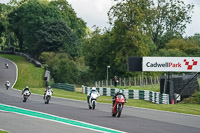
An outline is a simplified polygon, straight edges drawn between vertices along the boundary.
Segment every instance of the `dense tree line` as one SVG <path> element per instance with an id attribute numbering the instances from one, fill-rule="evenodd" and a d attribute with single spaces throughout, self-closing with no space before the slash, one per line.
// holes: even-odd
<path id="1" fill-rule="evenodd" d="M 111 66 L 109 78 L 111 78 L 115 75 L 125 77 L 134 76 L 140 74 L 140 73 L 127 72 L 127 59 L 131 56 L 200 56 L 200 33 L 190 37 L 183 38 L 187 24 L 191 22 L 191 16 L 194 6 L 190 4 L 186 5 L 183 0 L 115 0 L 115 5 L 110 8 L 108 15 L 110 26 L 110 28 L 100 29 L 96 26 L 92 32 L 83 20 L 77 16 L 71 5 L 65 0 L 54 0 L 50 1 L 46 0 L 11 0 L 10 5 L 0 4 L 0 45 L 6 48 L 14 48 L 19 51 L 25 52 L 38 59 L 43 63 L 47 64 L 50 71 L 55 82 L 64 82 L 76 84 L 86 84 L 91 81 L 106 79 L 106 69 L 108 65 Z M 156 73 L 144 73 L 147 75 L 151 75 Z"/>

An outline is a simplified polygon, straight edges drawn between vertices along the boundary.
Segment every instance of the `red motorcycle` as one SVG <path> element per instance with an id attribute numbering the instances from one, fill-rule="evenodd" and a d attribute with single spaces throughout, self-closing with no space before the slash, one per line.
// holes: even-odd
<path id="1" fill-rule="evenodd" d="M 114 118 L 117 114 L 117 117 L 120 117 L 121 115 L 122 110 L 124 106 L 125 100 L 124 96 L 122 95 L 117 95 L 115 101 L 115 102 L 112 109 L 112 115 Z"/>

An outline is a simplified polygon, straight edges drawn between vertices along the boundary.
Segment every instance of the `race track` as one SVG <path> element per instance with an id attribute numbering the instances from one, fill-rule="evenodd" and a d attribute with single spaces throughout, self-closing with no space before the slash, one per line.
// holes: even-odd
<path id="1" fill-rule="evenodd" d="M 200 116 L 190 115 L 160 111 L 131 107 L 125 106 L 125 107 L 120 118 L 113 118 L 111 115 L 111 104 L 102 104 L 98 103 L 95 110 L 89 110 L 86 101 L 79 101 L 67 99 L 57 98 L 53 97 L 48 105 L 44 104 L 42 96 L 32 94 L 26 103 L 22 103 L 21 92 L 13 89 L 6 90 L 4 85 L 6 80 L 10 80 L 12 84 L 15 82 L 16 73 L 16 69 L 15 65 L 9 62 L 9 69 L 5 69 L 4 66 L 5 59 L 0 58 L 0 103 L 13 106 L 31 110 L 36 111 L 42 112 L 53 115 L 61 117 L 80 121 L 114 129 L 121 131 L 132 133 L 188 133 L 199 133 L 200 129 Z M 29 123 L 34 125 L 34 129 L 30 127 L 30 132 L 40 132 L 40 128 L 45 123 L 44 129 L 41 129 L 43 131 L 49 127 L 55 127 L 58 132 L 63 132 L 63 130 L 67 132 L 73 131 L 74 133 L 83 132 L 94 132 L 94 131 L 81 128 L 74 127 L 50 121 L 33 118 L 26 116 L 21 117 L 21 115 L 13 114 L 9 115 L 4 112 L 0 112 L 0 120 L 3 119 L 4 120 L 3 124 L 0 123 L 0 129 L 7 130 L 13 132 L 12 128 L 9 129 L 9 123 L 12 119 L 12 124 L 24 122 L 24 124 Z M 16 131 L 23 129 L 22 124 L 16 124 Z M 53 130 L 49 130 L 49 132 L 56 132 Z M 23 118 L 23 120 L 19 120 L 19 118 Z"/>

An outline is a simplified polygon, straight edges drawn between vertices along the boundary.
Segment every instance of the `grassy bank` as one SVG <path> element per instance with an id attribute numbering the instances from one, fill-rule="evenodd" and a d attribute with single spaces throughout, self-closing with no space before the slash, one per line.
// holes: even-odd
<path id="1" fill-rule="evenodd" d="M 7 133 L 9 132 L 5 131 L 0 130 L 0 133 Z"/>
<path id="2" fill-rule="evenodd" d="M 22 90 L 25 86 L 29 86 L 31 88 L 43 88 L 45 84 L 45 83 L 43 79 L 44 73 L 44 69 L 40 68 L 34 66 L 34 64 L 30 63 L 24 58 L 20 56 L 5 54 L 0 54 L 0 56 L 11 60 L 16 63 L 16 64 L 18 68 L 18 79 L 14 87 L 14 88 Z"/>
<path id="3" fill-rule="evenodd" d="M 22 90 L 24 86 L 29 85 L 32 92 L 33 93 L 39 94 L 43 95 L 44 93 L 44 80 L 43 82 L 44 69 L 40 68 L 37 68 L 32 64 L 26 61 L 23 57 L 12 55 L 4 55 L 0 54 L 0 56 L 7 58 L 13 61 L 17 64 L 19 70 L 18 79 L 17 84 L 16 82 L 15 88 Z M 131 106 L 146 108 L 153 109 L 168 111 L 183 113 L 191 114 L 200 115 L 200 105 L 198 104 L 188 104 L 192 102 L 191 101 L 180 104 L 170 105 L 157 104 L 151 103 L 147 101 L 139 100 L 128 99 L 128 103 L 126 103 L 126 105 Z M 82 94 L 81 92 L 81 88 L 75 89 L 78 91 L 76 92 L 71 92 L 53 88 L 54 92 L 53 96 L 67 98 L 73 99 L 86 101 L 86 94 Z M 110 103 L 111 105 L 111 97 L 106 96 L 103 96 L 99 97 L 98 102 L 105 103 Z M 158 91 L 160 87 L 156 87 L 154 88 L 151 86 L 144 86 L 142 89 L 139 85 L 137 88 L 128 88 L 130 89 L 138 89 L 149 90 Z M 127 88 L 119 87 L 122 89 L 127 89 Z M 194 99 L 192 100 L 196 100 L 198 99 Z M 195 94 L 198 95 L 198 93 Z"/>

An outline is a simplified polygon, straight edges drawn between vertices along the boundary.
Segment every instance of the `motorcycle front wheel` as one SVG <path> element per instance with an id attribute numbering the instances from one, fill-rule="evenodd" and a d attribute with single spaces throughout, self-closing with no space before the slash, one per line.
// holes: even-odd
<path id="1" fill-rule="evenodd" d="M 48 104 L 49 102 L 49 97 L 46 97 L 45 100 L 45 104 Z"/>
<path id="2" fill-rule="evenodd" d="M 117 115 L 114 113 L 112 113 L 112 116 L 115 117 Z"/>
<path id="3" fill-rule="evenodd" d="M 95 100 L 93 103 L 93 110 L 94 110 L 96 105 L 95 104 Z"/>
<path id="4" fill-rule="evenodd" d="M 25 96 L 23 102 L 26 102 L 27 98 Z"/>
<path id="5" fill-rule="evenodd" d="M 117 117 L 120 117 L 121 116 L 122 108 L 123 107 L 119 106 L 118 109 Z"/>

